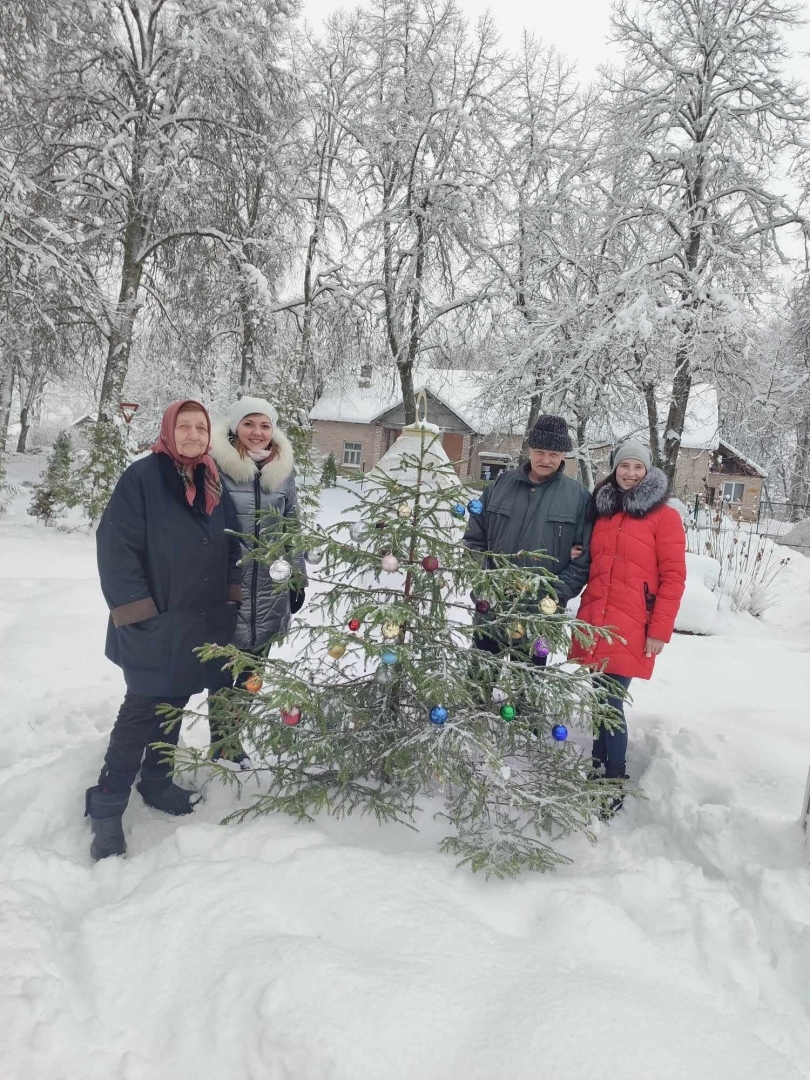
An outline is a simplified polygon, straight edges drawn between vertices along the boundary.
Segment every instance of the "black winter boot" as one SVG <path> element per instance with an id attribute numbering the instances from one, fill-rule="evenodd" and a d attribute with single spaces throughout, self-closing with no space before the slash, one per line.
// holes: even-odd
<path id="1" fill-rule="evenodd" d="M 90 850 L 91 857 L 96 861 L 111 856 L 125 855 L 127 849 L 122 826 L 122 817 L 129 800 L 129 792 L 110 792 L 97 785 L 86 790 L 85 816 L 89 816 L 93 837 Z"/>
<path id="2" fill-rule="evenodd" d="M 603 817 L 606 821 L 622 809 L 624 800 L 623 783 L 630 778 L 625 772 L 626 763 L 617 763 L 605 762 L 604 780 L 611 782 L 611 786 L 616 786 L 616 795 L 608 801 Z"/>
<path id="3" fill-rule="evenodd" d="M 148 805 L 171 815 L 178 816 L 190 814 L 201 798 L 198 792 L 184 789 L 173 783 L 170 776 L 163 773 L 156 774 L 142 768 L 140 782 L 136 785 L 139 792 Z"/>

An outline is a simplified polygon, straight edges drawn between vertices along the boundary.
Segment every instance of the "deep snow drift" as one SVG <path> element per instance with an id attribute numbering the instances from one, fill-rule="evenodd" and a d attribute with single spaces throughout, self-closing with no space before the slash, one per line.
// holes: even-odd
<path id="1" fill-rule="evenodd" d="M 3 1080 L 434 1080 L 580 1080 L 615 1075 L 630 1080 L 786 1080 L 810 1076 L 810 878 L 798 818 L 810 753 L 807 695 L 810 642 L 810 560 L 796 555 L 777 583 L 783 602 L 760 619 L 729 615 L 714 637 L 677 637 L 663 655 L 654 682 L 636 685 L 630 720 L 630 772 L 648 798 L 634 801 L 591 848 L 581 837 L 567 844 L 573 867 L 499 884 L 460 871 L 434 848 L 442 827 L 426 817 L 420 833 L 360 820 L 299 825 L 282 816 L 225 828 L 218 825 L 236 794 L 208 783 L 205 802 L 190 819 L 168 819 L 133 797 L 125 821 L 131 855 L 92 866 L 82 792 L 96 777 L 124 683 L 102 654 L 107 613 L 96 582 L 93 537 L 43 528 L 25 515 L 26 494 L 0 520 L 0 647 L 4 662 L 0 788 L 0 1075 Z M 329 491 L 326 513 L 333 514 L 343 495 Z M 206 732 L 194 727 L 186 740 L 204 746 Z"/>

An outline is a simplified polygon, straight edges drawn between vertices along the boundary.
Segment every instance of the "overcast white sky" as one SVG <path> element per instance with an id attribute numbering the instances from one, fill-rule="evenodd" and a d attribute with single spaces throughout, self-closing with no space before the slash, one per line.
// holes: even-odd
<path id="1" fill-rule="evenodd" d="M 547 45 L 553 45 L 575 63 L 580 76 L 585 82 L 594 77 L 598 65 L 607 59 L 616 59 L 615 47 L 606 44 L 611 6 L 610 0 L 494 0 L 459 0 L 459 5 L 473 21 L 489 8 L 494 14 L 505 46 L 512 47 L 518 45 L 524 26 Z M 810 61 L 801 53 L 810 54 L 810 27 L 805 26 L 794 34 L 788 44 L 795 54 L 790 60 L 790 74 L 810 82 Z M 328 14 L 342 7 L 355 8 L 357 3 L 341 3 L 336 0 L 303 0 L 304 17 L 315 26 Z M 805 4 L 808 19 L 810 19 L 810 4 Z"/>

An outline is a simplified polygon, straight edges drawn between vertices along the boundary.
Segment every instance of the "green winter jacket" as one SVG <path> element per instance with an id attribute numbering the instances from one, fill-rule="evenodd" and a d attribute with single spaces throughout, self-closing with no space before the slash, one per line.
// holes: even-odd
<path id="1" fill-rule="evenodd" d="M 564 463 L 557 473 L 543 483 L 533 483 L 528 477 L 528 465 L 502 473 L 482 494 L 483 512 L 470 518 L 464 538 L 465 546 L 476 551 L 515 555 L 514 564 L 520 567 L 544 567 L 555 572 L 557 580 L 553 584 L 561 606 L 578 595 L 587 584 L 590 566 L 590 539 L 593 526 L 587 519 L 591 496 L 582 484 L 564 475 Z M 583 553 L 576 561 L 570 561 L 570 549 L 576 544 L 583 546 Z M 521 553 L 544 551 L 552 559 L 538 559 Z"/>

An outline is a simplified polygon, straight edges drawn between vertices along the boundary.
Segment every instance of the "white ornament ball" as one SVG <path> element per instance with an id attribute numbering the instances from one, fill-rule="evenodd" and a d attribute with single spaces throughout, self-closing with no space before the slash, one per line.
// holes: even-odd
<path id="1" fill-rule="evenodd" d="M 508 699 L 508 694 L 498 687 L 496 685 L 492 690 L 491 698 L 494 703 L 501 704 Z"/>
<path id="2" fill-rule="evenodd" d="M 381 564 L 382 570 L 388 573 L 393 573 L 397 571 L 399 567 L 399 561 L 395 555 L 388 554 L 382 557 Z"/>
<path id="3" fill-rule="evenodd" d="M 383 636 L 387 639 L 392 639 L 398 637 L 400 632 L 400 627 L 397 623 L 391 622 L 387 622 L 383 624 L 382 630 Z"/>
<path id="4" fill-rule="evenodd" d="M 268 572 L 272 581 L 279 583 L 289 580 L 292 574 L 292 566 L 286 559 L 276 559 L 270 566 Z"/>
<path id="5" fill-rule="evenodd" d="M 540 610 L 543 615 L 552 615 L 556 613 L 557 609 L 557 605 L 553 598 L 546 596 L 540 603 Z"/>
<path id="6" fill-rule="evenodd" d="M 305 560 L 312 565 L 318 565 L 323 561 L 324 555 L 323 549 L 313 549 L 315 550 L 310 550 L 305 553 Z"/>
<path id="7" fill-rule="evenodd" d="M 410 517 L 411 513 L 411 507 L 407 504 L 401 504 L 398 509 L 398 516 L 403 519 Z"/>
<path id="8" fill-rule="evenodd" d="M 364 524 L 360 522 L 356 522 L 350 526 L 349 533 L 351 539 L 356 542 L 362 541 L 366 534 L 366 529 Z"/>
<path id="9" fill-rule="evenodd" d="M 375 680 L 377 684 L 385 686 L 390 684 L 395 679 L 395 674 L 392 668 L 382 664 L 375 674 Z"/>

